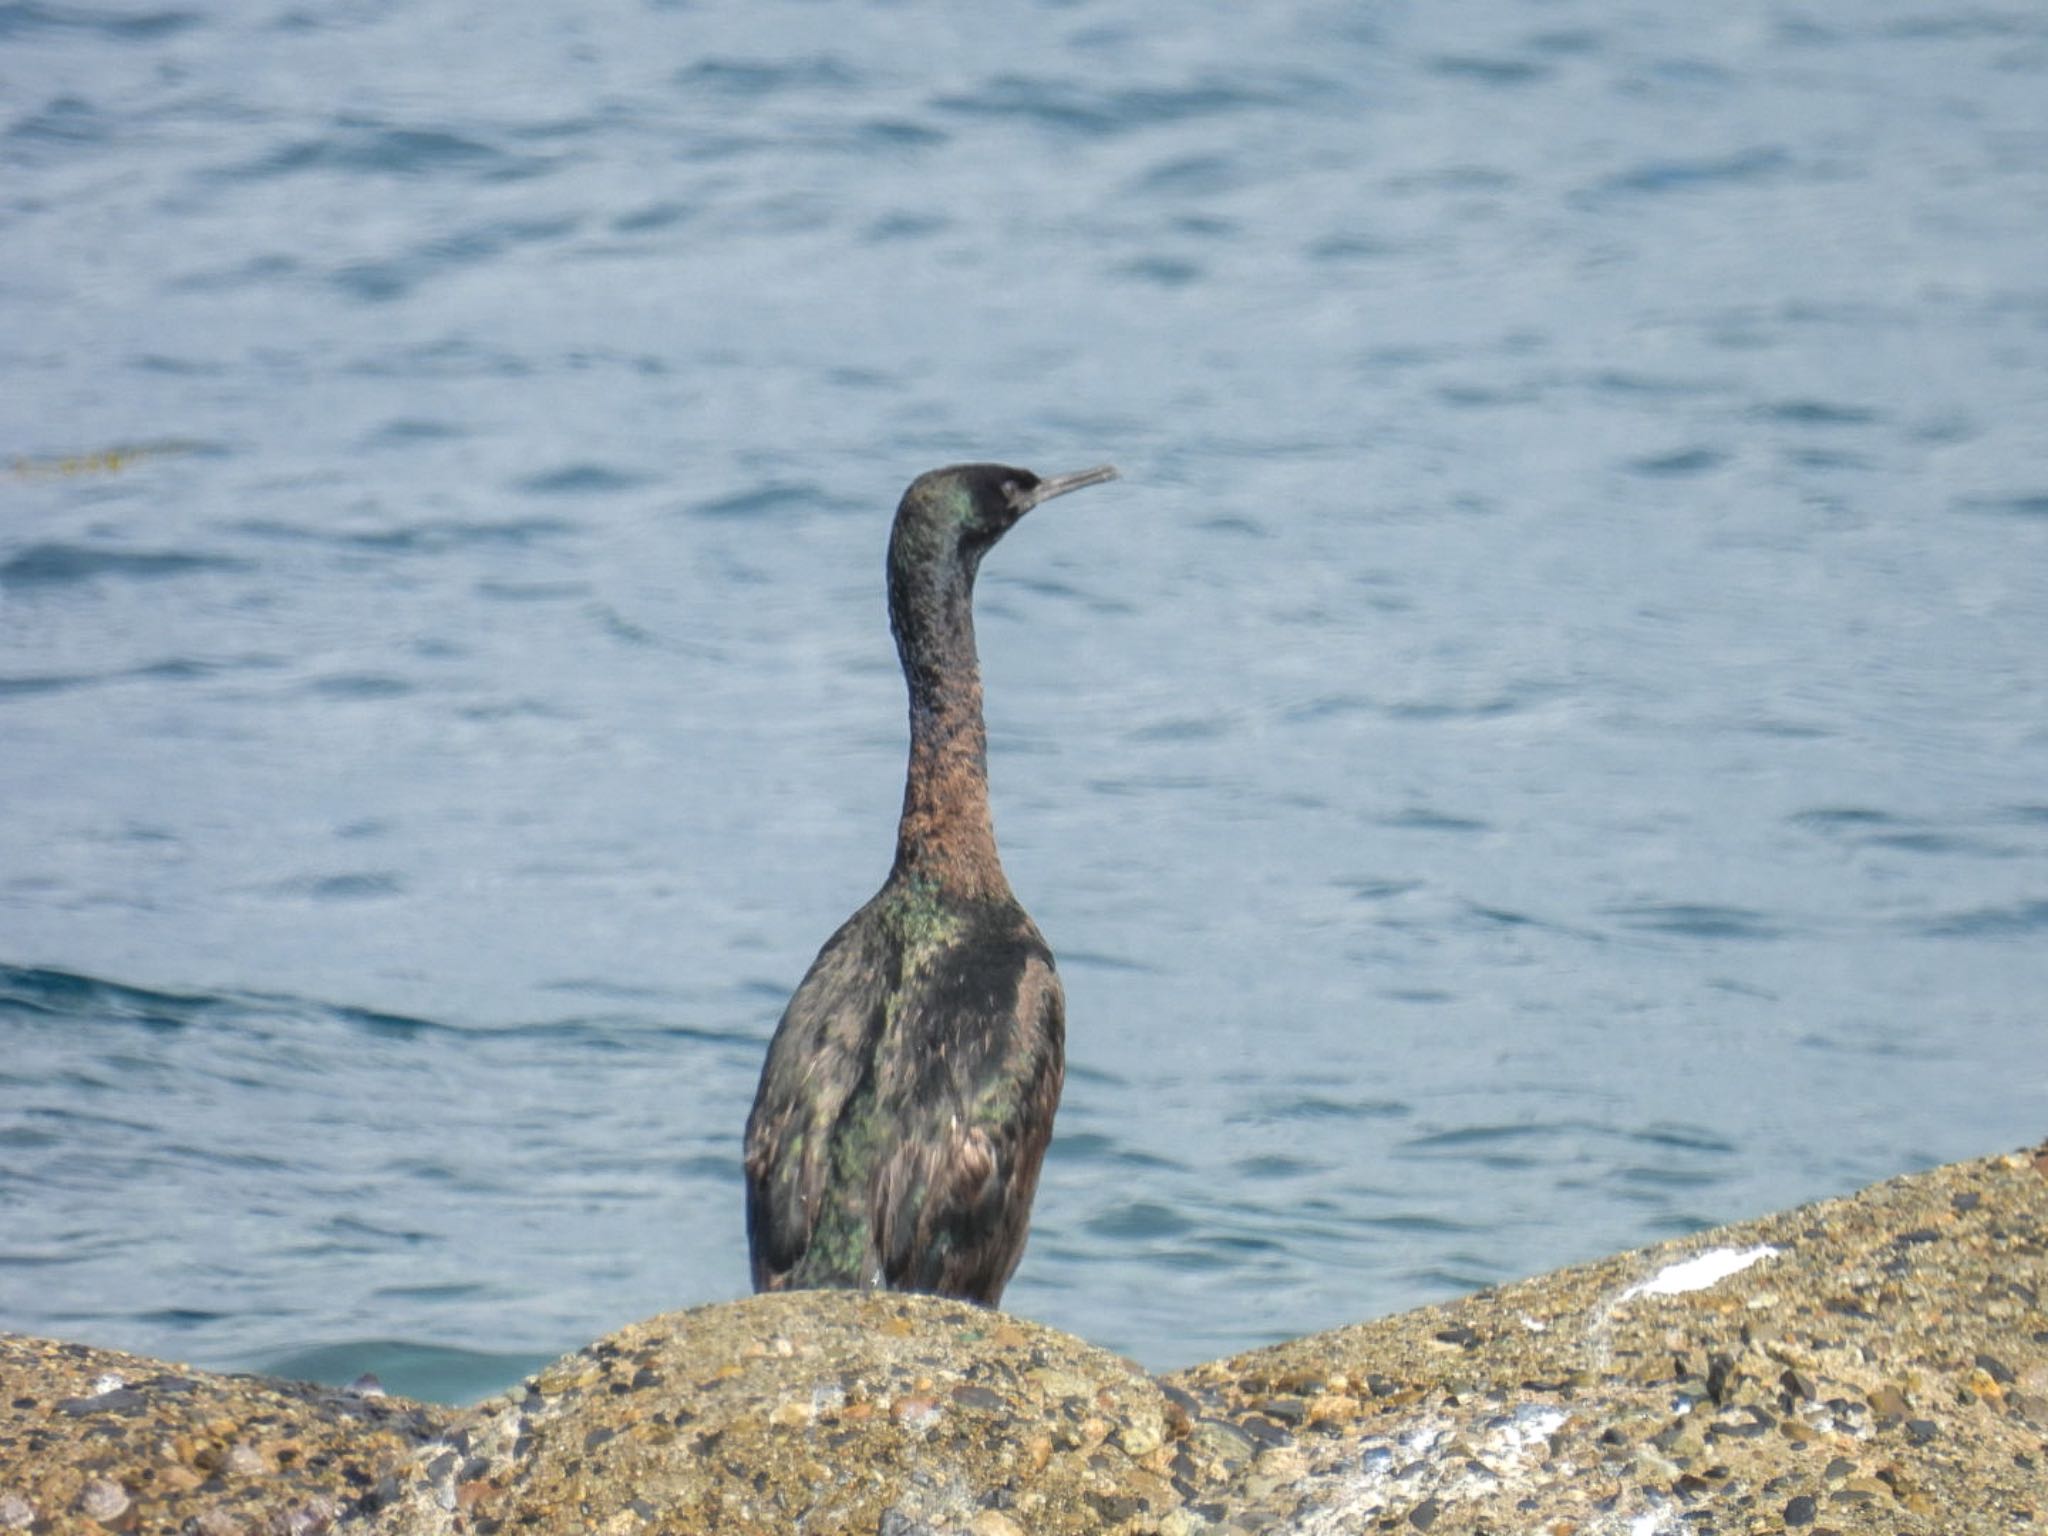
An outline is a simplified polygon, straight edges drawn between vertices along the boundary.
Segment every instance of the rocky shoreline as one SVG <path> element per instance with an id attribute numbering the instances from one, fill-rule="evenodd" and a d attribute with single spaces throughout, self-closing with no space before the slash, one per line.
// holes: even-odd
<path id="1" fill-rule="evenodd" d="M 2048 1530 L 2048 1146 L 1894 1179 L 1863 1192 L 1160 1377 L 1053 1329 L 953 1302 L 895 1294 L 806 1293 L 765 1296 L 656 1317 L 605 1337 L 504 1394 L 463 1410 L 254 1377 L 217 1375 L 87 1346 L 0 1334 L 0 1532 L 269 1533 L 786 1532 L 908 1536 L 1251 1532 L 1538 1533 L 1542 1536 L 1714 1536 L 1718 1533 L 2016 1533 Z"/>

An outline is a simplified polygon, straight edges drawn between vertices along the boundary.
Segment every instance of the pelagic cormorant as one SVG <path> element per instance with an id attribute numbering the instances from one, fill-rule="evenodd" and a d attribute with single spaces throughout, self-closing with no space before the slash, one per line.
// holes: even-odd
<path id="1" fill-rule="evenodd" d="M 971 464 L 931 471 L 912 482 L 897 508 L 887 558 L 888 613 L 909 691 L 911 748 L 894 864 L 882 889 L 827 941 L 788 1004 L 770 1046 L 746 1132 L 747 1222 L 754 1288 L 885 1287 L 996 1302 L 1022 1254 L 1030 1208 L 1063 1082 L 1064 999 L 1049 947 L 1010 889 L 1000 864 L 989 808 L 982 696 L 972 617 L 973 584 L 982 556 L 1031 508 L 1058 495 L 1116 477 L 1110 466 L 1047 479 L 1005 465 Z"/>

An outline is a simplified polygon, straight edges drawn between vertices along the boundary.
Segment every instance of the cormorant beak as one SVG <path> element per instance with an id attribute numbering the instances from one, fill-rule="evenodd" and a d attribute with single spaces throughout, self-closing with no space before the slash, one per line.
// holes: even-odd
<path id="1" fill-rule="evenodd" d="M 1018 516 L 1039 504 L 1069 492 L 1118 478 L 1120 472 L 1112 465 L 1103 465 L 1082 471 L 1041 479 L 1033 489 L 1016 492 L 1012 503 Z"/>

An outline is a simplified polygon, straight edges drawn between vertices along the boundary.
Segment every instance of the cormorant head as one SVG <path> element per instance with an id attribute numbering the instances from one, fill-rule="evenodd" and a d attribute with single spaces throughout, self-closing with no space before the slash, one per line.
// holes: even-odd
<path id="1" fill-rule="evenodd" d="M 893 574 L 957 563 L 971 577 L 981 558 L 1029 509 L 1058 495 L 1117 477 L 1117 470 L 1106 465 L 1074 473 L 1042 479 L 1031 471 L 997 464 L 967 464 L 930 471 L 918 477 L 905 492 L 897 512 L 890 543 L 890 566 Z"/>

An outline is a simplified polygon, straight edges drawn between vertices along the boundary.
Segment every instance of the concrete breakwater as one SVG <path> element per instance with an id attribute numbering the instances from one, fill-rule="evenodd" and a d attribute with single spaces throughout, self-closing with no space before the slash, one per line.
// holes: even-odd
<path id="1" fill-rule="evenodd" d="M 78 1344 L 0 1334 L 0 1531 L 237 1533 L 858 1532 L 865 1536 L 1020 1536 L 1024 1533 L 1393 1532 L 1648 1536 L 1730 1532 L 2007 1533 L 2048 1531 L 2048 1145 L 1892 1180 L 1855 1194 L 1157 1378 L 1063 1333 L 953 1302 L 897 1294 L 795 1293 L 702 1307 L 633 1324 L 559 1361 L 510 1392 L 463 1410 L 253 1377 L 222 1376 Z"/>

